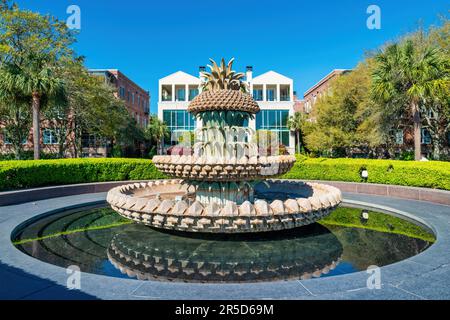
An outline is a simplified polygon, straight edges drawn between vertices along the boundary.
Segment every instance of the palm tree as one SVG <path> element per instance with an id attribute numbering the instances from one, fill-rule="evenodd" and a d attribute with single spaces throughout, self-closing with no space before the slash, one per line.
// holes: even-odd
<path id="1" fill-rule="evenodd" d="M 40 114 L 43 100 L 44 104 L 51 99 L 57 102 L 61 102 L 65 100 L 64 87 L 64 83 L 56 74 L 54 67 L 50 65 L 45 57 L 38 57 L 32 54 L 28 54 L 22 62 L 21 66 L 14 64 L 4 64 L 2 72 L 0 74 L 1 91 L 9 91 L 29 98 L 32 111 L 33 140 L 34 152 L 34 159 L 40 159 Z"/>
<path id="2" fill-rule="evenodd" d="M 150 139 L 156 141 L 157 144 L 158 154 L 162 155 L 161 154 L 163 153 L 163 149 L 164 143 L 165 138 L 169 136 L 170 132 L 165 122 L 161 121 L 157 116 L 150 116 L 150 119 L 149 124 L 146 130 L 146 136 Z"/>
<path id="3" fill-rule="evenodd" d="M 234 61 L 234 57 L 225 65 L 225 58 L 222 58 L 220 66 L 212 59 L 210 59 L 212 66 L 208 65 L 210 72 L 203 72 L 202 74 L 205 79 L 205 81 L 202 88 L 204 91 L 209 90 L 213 91 L 214 90 L 227 89 L 247 91 L 246 84 L 241 80 L 245 77 L 244 73 L 237 73 L 231 69 Z"/>
<path id="4" fill-rule="evenodd" d="M 299 112 L 295 112 L 293 116 L 290 116 L 290 117 L 287 124 L 288 128 L 296 133 L 297 147 L 297 153 L 300 154 L 301 152 L 301 136 L 304 119 L 304 117 L 303 113 Z"/>
<path id="5" fill-rule="evenodd" d="M 446 85 L 442 75 L 446 65 L 445 61 L 437 48 L 426 45 L 420 45 L 411 39 L 408 39 L 398 44 L 391 44 L 375 57 L 376 65 L 373 74 L 373 84 L 372 93 L 377 100 L 392 108 L 397 108 L 400 114 L 411 114 L 414 126 L 414 138 L 415 160 L 420 160 L 422 156 L 421 149 L 421 128 L 422 120 L 420 112 L 426 108 L 427 98 L 433 96 L 438 92 Z M 386 110 L 388 113 L 394 110 Z"/>

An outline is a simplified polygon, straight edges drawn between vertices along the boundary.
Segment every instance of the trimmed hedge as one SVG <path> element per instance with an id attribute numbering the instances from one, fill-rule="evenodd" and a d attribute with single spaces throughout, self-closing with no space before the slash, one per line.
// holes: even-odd
<path id="1" fill-rule="evenodd" d="M 154 166 L 150 160 L 138 159 L 112 159 L 73 159 L 26 161 L 0 161 L 0 191 L 12 190 L 57 185 L 110 181 L 159 179 L 166 178 Z M 450 162 L 439 162 L 435 161 L 423 162 L 387 160 L 349 159 L 331 159 L 298 157 L 298 161 L 290 172 L 282 177 L 288 179 L 362 182 L 432 188 L 450 190 Z M 361 178 L 360 173 L 363 169 L 367 169 L 369 174 L 367 182 Z"/>
<path id="2" fill-rule="evenodd" d="M 450 190 L 450 162 L 431 161 L 427 162 L 388 160 L 354 159 L 307 158 L 299 156 L 296 163 L 291 171 L 283 176 L 283 178 L 290 179 L 319 180 L 357 182 L 361 182 L 407 186 L 433 188 L 437 189 Z M 361 171 L 365 169 L 368 171 L 368 178 L 366 182 L 361 176 Z"/>
<path id="3" fill-rule="evenodd" d="M 150 160 L 138 159 L 119 159 L 110 158 L 106 159 L 72 159 L 25 161 L 4 161 L 0 162 L 0 191 L 12 190 L 57 185 L 62 185 L 82 183 L 130 180 L 141 180 L 160 179 L 165 177 L 154 166 Z"/>

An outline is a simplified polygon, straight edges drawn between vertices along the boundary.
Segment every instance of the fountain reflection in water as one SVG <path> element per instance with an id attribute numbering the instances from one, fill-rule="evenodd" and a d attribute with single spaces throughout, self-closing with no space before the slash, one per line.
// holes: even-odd
<path id="1" fill-rule="evenodd" d="M 149 280 L 199 282 L 253 282 L 311 278 L 336 275 L 363 270 L 372 265 L 384 266 L 407 258 L 417 254 L 429 247 L 431 243 L 420 239 L 403 235 L 351 227 L 313 224 L 300 229 L 295 229 L 273 232 L 242 234 L 219 234 L 189 233 L 158 230 L 134 223 L 130 223 L 119 217 L 109 208 L 78 211 L 64 212 L 32 221 L 13 237 L 18 248 L 27 254 L 43 261 L 66 268 L 72 265 L 78 265 L 82 271 L 116 277 L 128 277 Z M 356 209 L 338 208 L 336 214 L 345 214 L 348 218 L 359 217 L 361 211 Z M 417 236 L 423 233 L 406 220 L 403 230 L 417 230 Z M 380 221 L 386 221 L 381 213 Z M 377 215 L 372 212 L 372 218 Z M 387 225 L 382 227 L 389 229 Z"/>
<path id="2" fill-rule="evenodd" d="M 275 235 L 267 234 L 263 237 L 235 236 L 229 236 L 225 239 L 214 238 L 209 240 L 202 235 L 196 238 L 173 236 L 159 232 L 140 232 L 132 231 L 115 235 L 108 250 L 108 260 L 123 273 L 131 277 L 135 277 L 140 280 L 162 280 L 196 282 L 249 282 L 297 279 L 305 279 L 313 277 L 318 277 L 333 270 L 339 262 L 343 251 L 342 247 L 337 238 L 324 227 L 316 225 L 301 233 L 288 231 L 279 232 Z"/>

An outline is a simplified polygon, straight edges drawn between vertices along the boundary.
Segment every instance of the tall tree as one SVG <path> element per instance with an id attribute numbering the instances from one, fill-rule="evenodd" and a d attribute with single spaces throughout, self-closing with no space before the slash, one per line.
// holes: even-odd
<path id="1" fill-rule="evenodd" d="M 426 37 L 420 31 L 415 34 L 413 39 L 422 45 L 425 40 L 427 45 L 439 47 L 442 53 L 442 58 L 445 62 L 445 70 L 443 71 L 442 78 L 448 84 L 443 86 L 443 91 L 427 99 L 423 116 L 429 132 L 431 134 L 433 146 L 433 158 L 438 161 L 443 155 L 445 159 L 450 159 L 450 152 L 444 153 L 445 147 L 449 148 L 450 141 L 447 135 L 450 130 L 450 82 L 449 78 L 450 72 L 450 21 L 445 18 L 441 27 L 432 27 Z"/>
<path id="2" fill-rule="evenodd" d="M 32 110 L 33 128 L 34 156 L 38 160 L 40 156 L 40 115 L 43 103 L 52 99 L 64 98 L 64 84 L 62 79 L 57 77 L 61 58 L 67 59 L 75 54 L 69 46 L 74 42 L 74 36 L 64 23 L 50 16 L 43 16 L 37 13 L 21 9 L 15 4 L 10 6 L 4 1 L 0 7 L 0 63 L 1 73 L 0 86 L 6 86 L 13 91 L 29 97 L 30 106 Z"/>
<path id="3" fill-rule="evenodd" d="M 132 124 L 136 125 L 135 121 L 130 116 L 122 100 L 115 97 L 116 89 L 106 82 L 103 78 L 91 76 L 88 80 L 89 85 L 87 89 L 86 97 L 88 102 L 88 110 L 83 110 L 81 113 L 83 117 L 83 126 L 85 131 L 107 139 L 110 143 L 112 149 L 122 141 L 133 139 L 134 129 L 130 130 Z"/>
<path id="4" fill-rule="evenodd" d="M 420 45 L 411 38 L 407 38 L 399 43 L 389 45 L 378 54 L 375 57 L 376 64 L 373 72 L 373 83 L 372 92 L 375 100 L 384 106 L 395 109 L 400 113 L 408 116 L 412 118 L 414 130 L 414 137 L 415 159 L 420 161 L 422 156 L 421 147 L 421 136 L 422 120 L 421 111 L 426 113 L 427 107 L 427 99 L 436 96 L 441 95 L 448 83 L 444 77 L 446 66 L 445 60 L 439 48 L 429 45 Z M 392 110 L 386 110 L 385 113 L 392 113 Z"/>
<path id="5" fill-rule="evenodd" d="M 158 154 L 163 154 L 164 140 L 170 136 L 170 132 L 166 124 L 162 121 L 155 115 L 151 115 L 153 116 L 150 116 L 149 124 L 146 130 L 146 136 L 157 144 Z"/>
<path id="6" fill-rule="evenodd" d="M 8 141 L 12 147 L 16 159 L 18 160 L 22 159 L 24 142 L 26 142 L 30 132 L 31 124 L 30 109 L 28 105 L 28 101 L 19 97 L 15 94 L 8 94 L 0 90 L 0 124 L 3 128 L 3 142 Z M 14 104 L 15 108 L 11 108 L 10 104 Z"/>
<path id="7" fill-rule="evenodd" d="M 18 161 L 21 158 L 23 149 L 23 142 L 27 140 L 31 126 L 30 123 L 31 118 L 30 115 L 28 102 L 28 97 L 17 91 L 11 85 L 11 81 L 7 80 L 12 76 L 4 68 L 0 68 L 0 124 L 3 128 L 4 143 L 7 140 L 11 145 L 14 151 L 15 157 Z"/>
<path id="8" fill-rule="evenodd" d="M 297 153 L 299 154 L 301 153 L 302 139 L 302 131 L 304 124 L 305 120 L 305 116 L 303 113 L 299 112 L 295 112 L 295 114 L 289 118 L 287 125 L 290 130 L 295 132 L 296 136 L 297 146 Z"/>

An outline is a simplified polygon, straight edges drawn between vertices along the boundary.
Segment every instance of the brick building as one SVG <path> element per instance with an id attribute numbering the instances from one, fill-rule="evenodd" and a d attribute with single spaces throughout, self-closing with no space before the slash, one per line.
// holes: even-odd
<path id="1" fill-rule="evenodd" d="M 319 98 L 323 95 L 328 93 L 330 84 L 336 77 L 340 75 L 352 71 L 348 69 L 335 69 L 323 78 L 304 93 L 304 112 L 309 113 L 313 110 L 314 105 Z"/>
<path id="2" fill-rule="evenodd" d="M 90 69 L 89 72 L 93 75 L 104 77 L 106 81 L 117 88 L 117 97 L 123 100 L 127 109 L 140 127 L 144 127 L 148 126 L 150 106 L 150 96 L 149 92 L 143 89 L 117 69 Z"/>
<path id="3" fill-rule="evenodd" d="M 305 113 L 305 100 L 299 98 L 296 91 L 294 91 L 294 107 L 293 105 L 294 112 L 298 112 Z"/>

